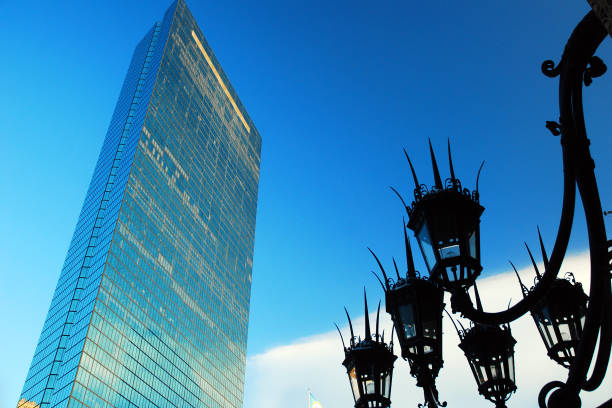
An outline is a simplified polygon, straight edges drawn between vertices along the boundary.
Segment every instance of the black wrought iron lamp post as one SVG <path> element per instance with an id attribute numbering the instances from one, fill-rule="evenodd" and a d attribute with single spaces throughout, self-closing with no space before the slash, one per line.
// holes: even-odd
<path id="1" fill-rule="evenodd" d="M 511 393 L 515 391 L 514 346 L 516 342 L 510 332 L 509 323 L 530 311 L 551 359 L 569 369 L 567 380 L 547 383 L 540 392 L 537 402 L 541 408 L 581 408 L 580 391 L 594 391 L 600 386 L 606 374 L 612 346 L 612 240 L 607 239 L 603 217 L 609 213 L 602 210 L 582 109 L 582 84 L 589 86 L 595 78 L 606 72 L 606 66 L 594 53 L 608 33 L 612 34 L 612 5 L 609 0 L 589 0 L 593 8 L 578 25 L 570 37 L 558 66 L 551 61 L 542 63 L 542 72 L 549 77 L 559 76 L 560 121 L 548 121 L 546 126 L 554 135 L 561 136 L 564 186 L 562 213 L 554 246 L 549 260 L 540 239 L 545 268 L 541 275 L 530 252 L 538 278 L 533 288 L 528 289 L 521 283 L 524 298 L 515 305 L 504 311 L 489 313 L 483 311 L 475 283 L 481 271 L 479 218 L 484 209 L 479 203 L 478 178 L 474 192 L 463 188 L 455 176 L 449 149 L 450 178 L 443 184 L 430 142 L 430 151 L 434 173 L 434 186 L 429 188 L 419 183 L 412 164 L 408 159 L 415 185 L 414 200 L 409 206 L 404 203 L 409 219 L 407 227 L 414 231 L 429 274 L 428 280 L 417 277 L 407 236 L 405 234 L 408 271 L 406 277 L 391 281 L 376 257 L 385 280 L 383 284 L 388 310 L 397 329 L 403 357 L 409 361 L 412 374 L 425 392 L 426 406 L 440 405 L 434 381 L 442 365 L 442 292 L 450 292 L 452 310 L 471 320 L 473 325 L 468 329 L 459 330 L 461 345 L 477 383 L 479 393 L 499 407 L 503 407 Z M 589 297 L 574 280 L 557 278 L 568 245 L 574 214 L 577 189 L 580 194 L 588 229 L 591 268 Z M 475 290 L 476 308 L 467 292 L 473 285 Z M 599 407 L 612 407 L 612 398 Z"/>

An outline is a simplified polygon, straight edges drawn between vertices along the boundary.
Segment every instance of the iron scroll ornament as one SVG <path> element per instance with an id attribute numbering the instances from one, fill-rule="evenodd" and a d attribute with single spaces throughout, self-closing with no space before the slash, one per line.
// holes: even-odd
<path id="1" fill-rule="evenodd" d="M 588 233 L 591 265 L 591 287 L 583 334 L 566 382 L 555 381 L 543 386 L 538 401 L 541 408 L 580 407 L 579 390 L 592 391 L 600 386 L 607 370 L 612 342 L 612 298 L 610 281 L 612 277 L 611 256 L 612 241 L 607 241 L 601 203 L 594 171 L 594 163 L 590 153 L 584 120 L 582 101 L 582 85 L 590 86 L 592 79 L 604 74 L 606 68 L 602 61 L 593 55 L 608 33 L 591 10 L 575 28 L 567 43 L 561 59 L 557 66 L 551 61 L 545 61 L 542 65 L 542 73 L 551 78 L 559 76 L 560 123 L 548 122 L 547 126 L 553 134 L 560 134 L 561 139 L 564 179 L 564 188 L 561 218 L 554 246 L 547 266 L 540 282 L 525 298 L 505 311 L 489 313 L 475 309 L 466 290 L 456 289 L 451 298 L 452 308 L 474 322 L 493 325 L 508 323 L 529 312 L 548 291 L 556 279 L 566 252 L 572 227 L 575 208 L 576 188 L 579 192 L 585 215 Z M 587 378 L 588 372 L 594 357 L 598 337 L 599 345 L 591 375 Z M 602 406 L 612 406 L 612 399 Z"/>

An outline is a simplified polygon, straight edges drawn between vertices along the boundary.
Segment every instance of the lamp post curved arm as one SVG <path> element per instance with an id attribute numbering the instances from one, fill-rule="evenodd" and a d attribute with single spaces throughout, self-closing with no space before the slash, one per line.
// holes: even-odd
<path id="1" fill-rule="evenodd" d="M 546 394 L 555 389 L 548 401 L 548 406 L 559 406 L 562 402 L 579 401 L 578 392 L 582 389 L 589 391 L 596 389 L 602 382 L 607 369 L 612 341 L 612 297 L 610 289 L 611 272 L 609 248 L 610 244 L 606 237 L 604 217 L 594 172 L 594 163 L 590 154 L 584 119 L 582 100 L 582 84 L 589 86 L 593 78 L 603 74 L 606 68 L 602 61 L 593 55 L 608 33 L 592 10 L 580 22 L 569 39 L 560 62 L 556 68 L 551 61 L 546 61 L 541 68 L 548 77 L 560 76 L 559 83 L 560 125 L 549 121 L 549 127 L 555 134 L 560 132 L 563 152 L 563 162 L 565 176 L 563 210 L 554 249 L 544 275 L 537 286 L 527 297 L 510 309 L 496 313 L 487 313 L 475 309 L 466 293 L 460 289 L 453 294 L 453 308 L 471 320 L 479 323 L 496 324 L 512 321 L 529 311 L 538 299 L 546 293 L 555 279 L 566 250 L 572 225 L 576 186 L 579 191 L 584 210 L 588 232 L 591 267 L 591 282 L 590 297 L 582 337 L 577 350 L 575 362 L 571 366 L 566 383 L 555 382 L 543 387 L 539 405 L 545 408 Z M 591 376 L 587 378 L 589 368 L 592 362 L 598 337 L 599 347 Z"/>
<path id="2" fill-rule="evenodd" d="M 564 179 L 564 187 L 562 211 L 556 241 L 547 267 L 537 287 L 526 297 L 515 305 L 506 310 L 494 313 L 477 310 L 463 291 L 458 291 L 454 294 L 453 308 L 471 320 L 485 324 L 501 324 L 515 320 L 530 310 L 541 296 L 547 292 L 557 276 L 567 248 L 572 227 L 575 203 L 575 192 L 577 184 L 585 211 L 589 233 L 589 243 L 591 248 L 592 270 L 591 277 L 605 275 L 606 239 L 602 209 L 593 170 L 594 166 L 589 150 L 582 108 L 582 80 L 592 55 L 605 37 L 606 32 L 591 11 L 578 25 L 569 39 L 560 63 L 555 67 L 553 61 L 545 61 L 542 65 L 543 72 L 550 77 L 560 76 L 559 93 L 561 124 L 547 122 L 554 134 L 560 132 L 561 138 Z"/>

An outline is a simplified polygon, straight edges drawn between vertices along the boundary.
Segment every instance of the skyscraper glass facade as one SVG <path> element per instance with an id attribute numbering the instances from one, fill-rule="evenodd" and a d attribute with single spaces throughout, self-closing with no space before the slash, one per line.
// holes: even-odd
<path id="1" fill-rule="evenodd" d="M 136 48 L 112 118 L 17 407 L 242 407 L 242 402 L 261 141 L 259 135 L 183 0 L 170 6 L 162 21 L 155 24 Z"/>

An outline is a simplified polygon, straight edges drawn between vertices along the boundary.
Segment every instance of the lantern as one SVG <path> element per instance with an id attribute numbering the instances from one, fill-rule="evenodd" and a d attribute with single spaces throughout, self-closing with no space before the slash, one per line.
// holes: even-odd
<path id="1" fill-rule="evenodd" d="M 515 380 L 514 351 L 515 339 L 511 336 L 510 326 L 493 326 L 477 324 L 476 325 L 460 333 L 461 342 L 459 346 L 464 352 L 477 383 L 479 393 L 488 400 L 494 402 L 497 407 L 505 407 L 505 402 L 516 389 Z"/>
<path id="2" fill-rule="evenodd" d="M 428 190 L 426 186 L 419 184 L 410 159 L 408 159 L 416 187 L 412 206 L 406 206 L 409 217 L 408 227 L 414 232 L 431 278 L 446 290 L 453 291 L 457 288 L 471 286 L 482 269 L 480 262 L 480 216 L 485 209 L 479 204 L 478 189 L 472 192 L 468 189 L 462 189 L 460 181 L 455 177 L 449 143 L 448 150 L 451 177 L 443 185 L 430 141 L 429 145 L 435 181 L 435 186 Z"/>
<path id="3" fill-rule="evenodd" d="M 405 279 L 400 277 L 394 260 L 397 277 L 396 283 L 391 283 L 378 257 L 370 250 L 380 268 L 386 284 L 381 283 L 385 292 L 386 308 L 394 323 L 400 343 L 403 358 L 409 362 L 412 376 L 417 378 L 417 386 L 423 387 L 427 406 L 446 406 L 438 402 L 438 393 L 435 387 L 435 380 L 443 364 L 442 353 L 442 330 L 443 290 L 429 280 L 419 278 L 415 269 L 410 244 L 407 236 L 405 224 L 403 226 L 407 264 L 407 274 Z"/>
<path id="4" fill-rule="evenodd" d="M 546 296 L 536 304 L 531 313 L 546 347 L 548 355 L 551 359 L 568 369 L 573 362 L 581 337 L 584 324 L 588 296 L 584 292 L 580 283 L 576 283 L 572 276 L 567 279 L 556 279 Z"/>
<path id="5" fill-rule="evenodd" d="M 407 264 L 407 274 L 405 279 L 401 278 L 396 266 L 397 279 L 396 283 L 391 283 L 378 257 L 370 250 L 382 272 L 385 282 L 382 288 L 385 292 L 386 308 L 394 323 L 400 343 L 403 358 L 409 361 L 413 377 L 423 368 L 427 367 L 435 378 L 443 364 L 442 355 L 442 312 L 444 307 L 443 298 L 443 291 L 434 283 L 426 279 L 418 278 L 413 262 L 412 253 L 405 226 L 403 227 Z"/>
<path id="6" fill-rule="evenodd" d="M 568 369 L 574 361 L 583 330 L 588 298 L 583 289 L 581 284 L 575 281 L 573 274 L 567 273 L 565 279 L 556 278 L 546 295 L 538 301 L 531 311 L 532 316 L 547 350 L 548 357 Z M 548 268 L 548 260 L 539 229 L 538 230 L 540 245 L 545 268 Z M 526 247 L 536 273 L 537 281 L 542 278 L 529 247 Z M 520 279 L 516 268 L 512 265 L 518 278 L 524 296 L 526 296 L 529 292 Z"/>
<path id="7" fill-rule="evenodd" d="M 366 320 L 365 335 L 363 340 L 355 338 L 350 318 L 347 313 L 351 333 L 350 346 L 346 347 L 342 338 L 345 355 L 343 364 L 346 368 L 355 403 L 355 408 L 389 408 L 391 404 L 390 398 L 393 367 L 394 362 L 397 357 L 393 354 L 393 345 L 392 338 L 389 346 L 384 341 L 384 337 L 379 335 L 378 329 L 380 305 L 377 314 L 375 335 L 371 334 L 368 314 L 367 299 L 365 299 L 365 316 Z"/>

